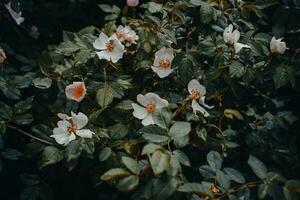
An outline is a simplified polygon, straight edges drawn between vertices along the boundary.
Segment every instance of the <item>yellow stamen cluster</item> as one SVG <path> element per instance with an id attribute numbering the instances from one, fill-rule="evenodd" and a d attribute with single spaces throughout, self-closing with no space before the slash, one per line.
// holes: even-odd
<path id="1" fill-rule="evenodd" d="M 191 94 L 191 98 L 195 100 L 200 99 L 202 95 L 201 94 L 200 92 L 196 90 L 192 90 Z"/>
<path id="2" fill-rule="evenodd" d="M 112 52 L 115 47 L 115 45 L 113 41 L 108 42 L 110 43 L 106 43 L 106 49 L 111 52 L 111 50 Z"/>
<path id="3" fill-rule="evenodd" d="M 153 113 L 155 111 L 156 107 L 156 105 L 152 103 L 148 103 L 150 104 L 147 104 L 146 108 L 149 113 Z"/>
<path id="4" fill-rule="evenodd" d="M 171 62 L 169 60 L 165 59 L 161 60 L 160 59 L 159 64 L 160 68 L 167 69 L 169 69 L 171 65 Z"/>

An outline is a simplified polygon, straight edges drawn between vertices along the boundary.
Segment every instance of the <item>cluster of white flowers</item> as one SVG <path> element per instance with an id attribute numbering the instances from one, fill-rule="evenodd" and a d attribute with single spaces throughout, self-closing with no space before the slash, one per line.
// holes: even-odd
<path id="1" fill-rule="evenodd" d="M 128 26 L 122 27 L 124 26 L 118 26 L 116 33 L 109 37 L 104 33 L 102 31 L 99 36 L 95 41 L 93 44 L 94 48 L 99 51 L 96 52 L 97 56 L 98 54 L 99 59 L 103 59 L 115 63 L 119 61 L 123 56 L 125 52 L 125 48 L 122 42 L 125 43 L 126 46 L 130 46 L 132 44 L 136 44 L 136 42 L 139 38 L 136 33 L 135 31 L 131 30 L 132 29 Z"/>
<path id="2" fill-rule="evenodd" d="M 77 138 L 75 137 L 78 136 L 84 138 L 92 138 L 92 137 L 94 133 L 88 129 L 82 129 L 87 125 L 88 121 L 88 117 L 84 114 L 80 112 L 76 114 L 72 112 L 70 117 L 69 116 L 65 114 L 59 113 L 58 116 L 61 120 L 57 122 L 57 127 L 53 129 L 53 135 L 49 136 L 52 137 L 56 140 L 57 143 L 64 145 L 66 145 Z"/>
<path id="3" fill-rule="evenodd" d="M 102 32 L 93 44 L 94 48 L 98 50 L 96 53 L 99 59 L 104 59 L 116 63 L 122 58 L 125 51 L 125 47 L 122 43 L 128 46 L 135 44 L 139 37 L 129 26 L 119 26 L 114 34 L 110 37 L 103 33 Z M 71 141 L 76 139 L 76 135 L 82 137 L 91 138 L 94 133 L 88 129 L 82 129 L 88 122 L 87 116 L 82 113 L 76 114 L 72 112 L 71 116 L 64 114 L 57 114 L 61 120 L 57 123 L 58 127 L 54 129 L 52 137 L 60 144 L 66 145 Z M 133 116 L 141 120 L 144 126 L 154 124 L 153 117 L 153 113 L 158 109 L 169 105 L 168 101 L 155 94 L 150 92 L 145 95 L 141 94 L 137 95 L 137 102 L 140 104 L 133 103 Z M 206 88 L 200 84 L 198 80 L 194 79 L 188 83 L 188 88 L 189 96 L 188 100 L 192 100 L 191 106 L 194 113 L 200 112 L 205 117 L 209 116 L 207 109 L 211 109 L 215 106 L 210 106 L 205 103 Z M 151 68 L 161 79 L 169 76 L 174 71 L 171 67 L 174 56 L 174 52 L 172 48 L 163 47 L 156 52 L 153 64 Z M 237 53 L 243 48 L 252 48 L 248 45 L 239 43 L 240 33 L 238 30 L 233 30 L 233 25 L 231 24 L 223 31 L 223 38 L 226 44 L 234 45 L 235 53 Z M 83 100 L 86 94 L 86 88 L 84 82 L 74 82 L 65 88 L 65 94 L 68 99 L 79 102 Z M 287 49 L 285 42 L 281 42 L 282 38 L 276 40 L 274 36 L 270 43 L 270 51 L 273 53 L 283 54 Z M 6 58 L 4 51 L 0 47 L 0 63 L 3 63 Z M 133 1 L 128 1 L 131 7 L 135 5 Z"/>

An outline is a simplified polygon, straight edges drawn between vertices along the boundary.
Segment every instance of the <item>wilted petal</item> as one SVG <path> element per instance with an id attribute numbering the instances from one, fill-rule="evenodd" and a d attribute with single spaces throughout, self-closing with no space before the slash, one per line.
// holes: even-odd
<path id="1" fill-rule="evenodd" d="M 133 112 L 133 116 L 139 119 L 144 119 L 148 114 L 147 110 L 143 107 L 137 104 L 133 103 L 132 102 L 132 106 L 134 110 Z"/>
<path id="2" fill-rule="evenodd" d="M 196 114 L 198 110 L 200 112 L 205 116 L 203 117 L 208 117 L 209 115 L 209 113 L 201 106 L 200 106 L 196 100 L 193 100 L 192 103 L 192 108 L 194 113 Z"/>
<path id="3" fill-rule="evenodd" d="M 205 97 L 204 96 L 200 98 L 199 101 L 200 104 L 209 109 L 215 108 L 213 107 L 215 106 L 210 106 L 205 103 Z"/>
<path id="4" fill-rule="evenodd" d="M 80 112 L 77 114 L 76 114 L 72 112 L 71 114 L 72 118 L 72 122 L 77 126 L 77 129 L 80 129 L 87 125 L 88 121 L 88 117 L 84 114 Z"/>
<path id="5" fill-rule="evenodd" d="M 235 54 L 236 53 L 237 53 L 243 48 L 251 48 L 251 46 L 239 43 L 234 43 Z"/>

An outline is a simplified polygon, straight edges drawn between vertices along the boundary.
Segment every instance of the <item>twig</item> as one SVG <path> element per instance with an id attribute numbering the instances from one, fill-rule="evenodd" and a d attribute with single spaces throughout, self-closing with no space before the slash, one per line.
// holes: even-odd
<path id="1" fill-rule="evenodd" d="M 230 194 L 237 192 L 244 189 L 256 187 L 262 182 L 258 181 L 257 182 L 253 182 L 247 183 L 239 187 L 237 187 L 233 188 L 222 194 L 220 194 L 220 196 L 216 198 L 216 200 L 219 199 L 221 199 L 229 195 Z"/>
<path id="2" fill-rule="evenodd" d="M 190 99 L 191 98 L 186 98 L 188 99 L 185 99 L 180 107 L 178 107 L 176 111 L 172 114 L 172 118 L 174 118 L 186 107 L 188 102 Z"/>
<path id="3" fill-rule="evenodd" d="M 54 143 L 47 141 L 32 135 L 14 126 L 6 124 L 8 125 L 5 125 L 9 128 L 10 128 L 17 131 L 22 134 L 27 136 L 35 140 L 45 144 L 51 145 L 55 145 Z"/>

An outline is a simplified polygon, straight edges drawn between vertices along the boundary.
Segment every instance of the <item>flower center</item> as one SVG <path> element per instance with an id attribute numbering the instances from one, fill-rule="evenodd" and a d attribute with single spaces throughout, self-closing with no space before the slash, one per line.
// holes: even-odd
<path id="1" fill-rule="evenodd" d="M 150 104 L 147 104 L 146 108 L 149 113 L 153 113 L 155 111 L 156 107 L 156 105 L 152 103 L 148 103 Z"/>
<path id="2" fill-rule="evenodd" d="M 84 92 L 84 88 L 83 85 L 78 85 L 80 86 L 75 87 L 74 94 L 73 92 L 74 97 L 78 99 L 82 96 Z"/>
<path id="3" fill-rule="evenodd" d="M 191 98 L 195 100 L 200 99 L 202 95 L 201 94 L 200 92 L 196 90 L 192 90 L 191 94 Z"/>
<path id="4" fill-rule="evenodd" d="M 111 50 L 112 52 L 115 47 L 115 45 L 112 39 L 111 42 L 110 40 L 107 44 L 106 42 L 106 49 L 111 52 Z"/>
<path id="5" fill-rule="evenodd" d="M 160 68 L 167 69 L 169 69 L 171 65 L 171 62 L 167 59 L 162 59 L 164 60 L 160 60 L 159 63 Z"/>
<path id="6" fill-rule="evenodd" d="M 118 38 L 119 39 L 123 37 L 124 37 L 125 33 L 123 31 L 119 31 L 115 33 L 117 34 L 116 35 Z"/>
<path id="7" fill-rule="evenodd" d="M 75 133 L 77 129 L 77 125 L 71 124 L 73 125 L 71 125 L 67 127 L 67 131 L 70 133 Z"/>

